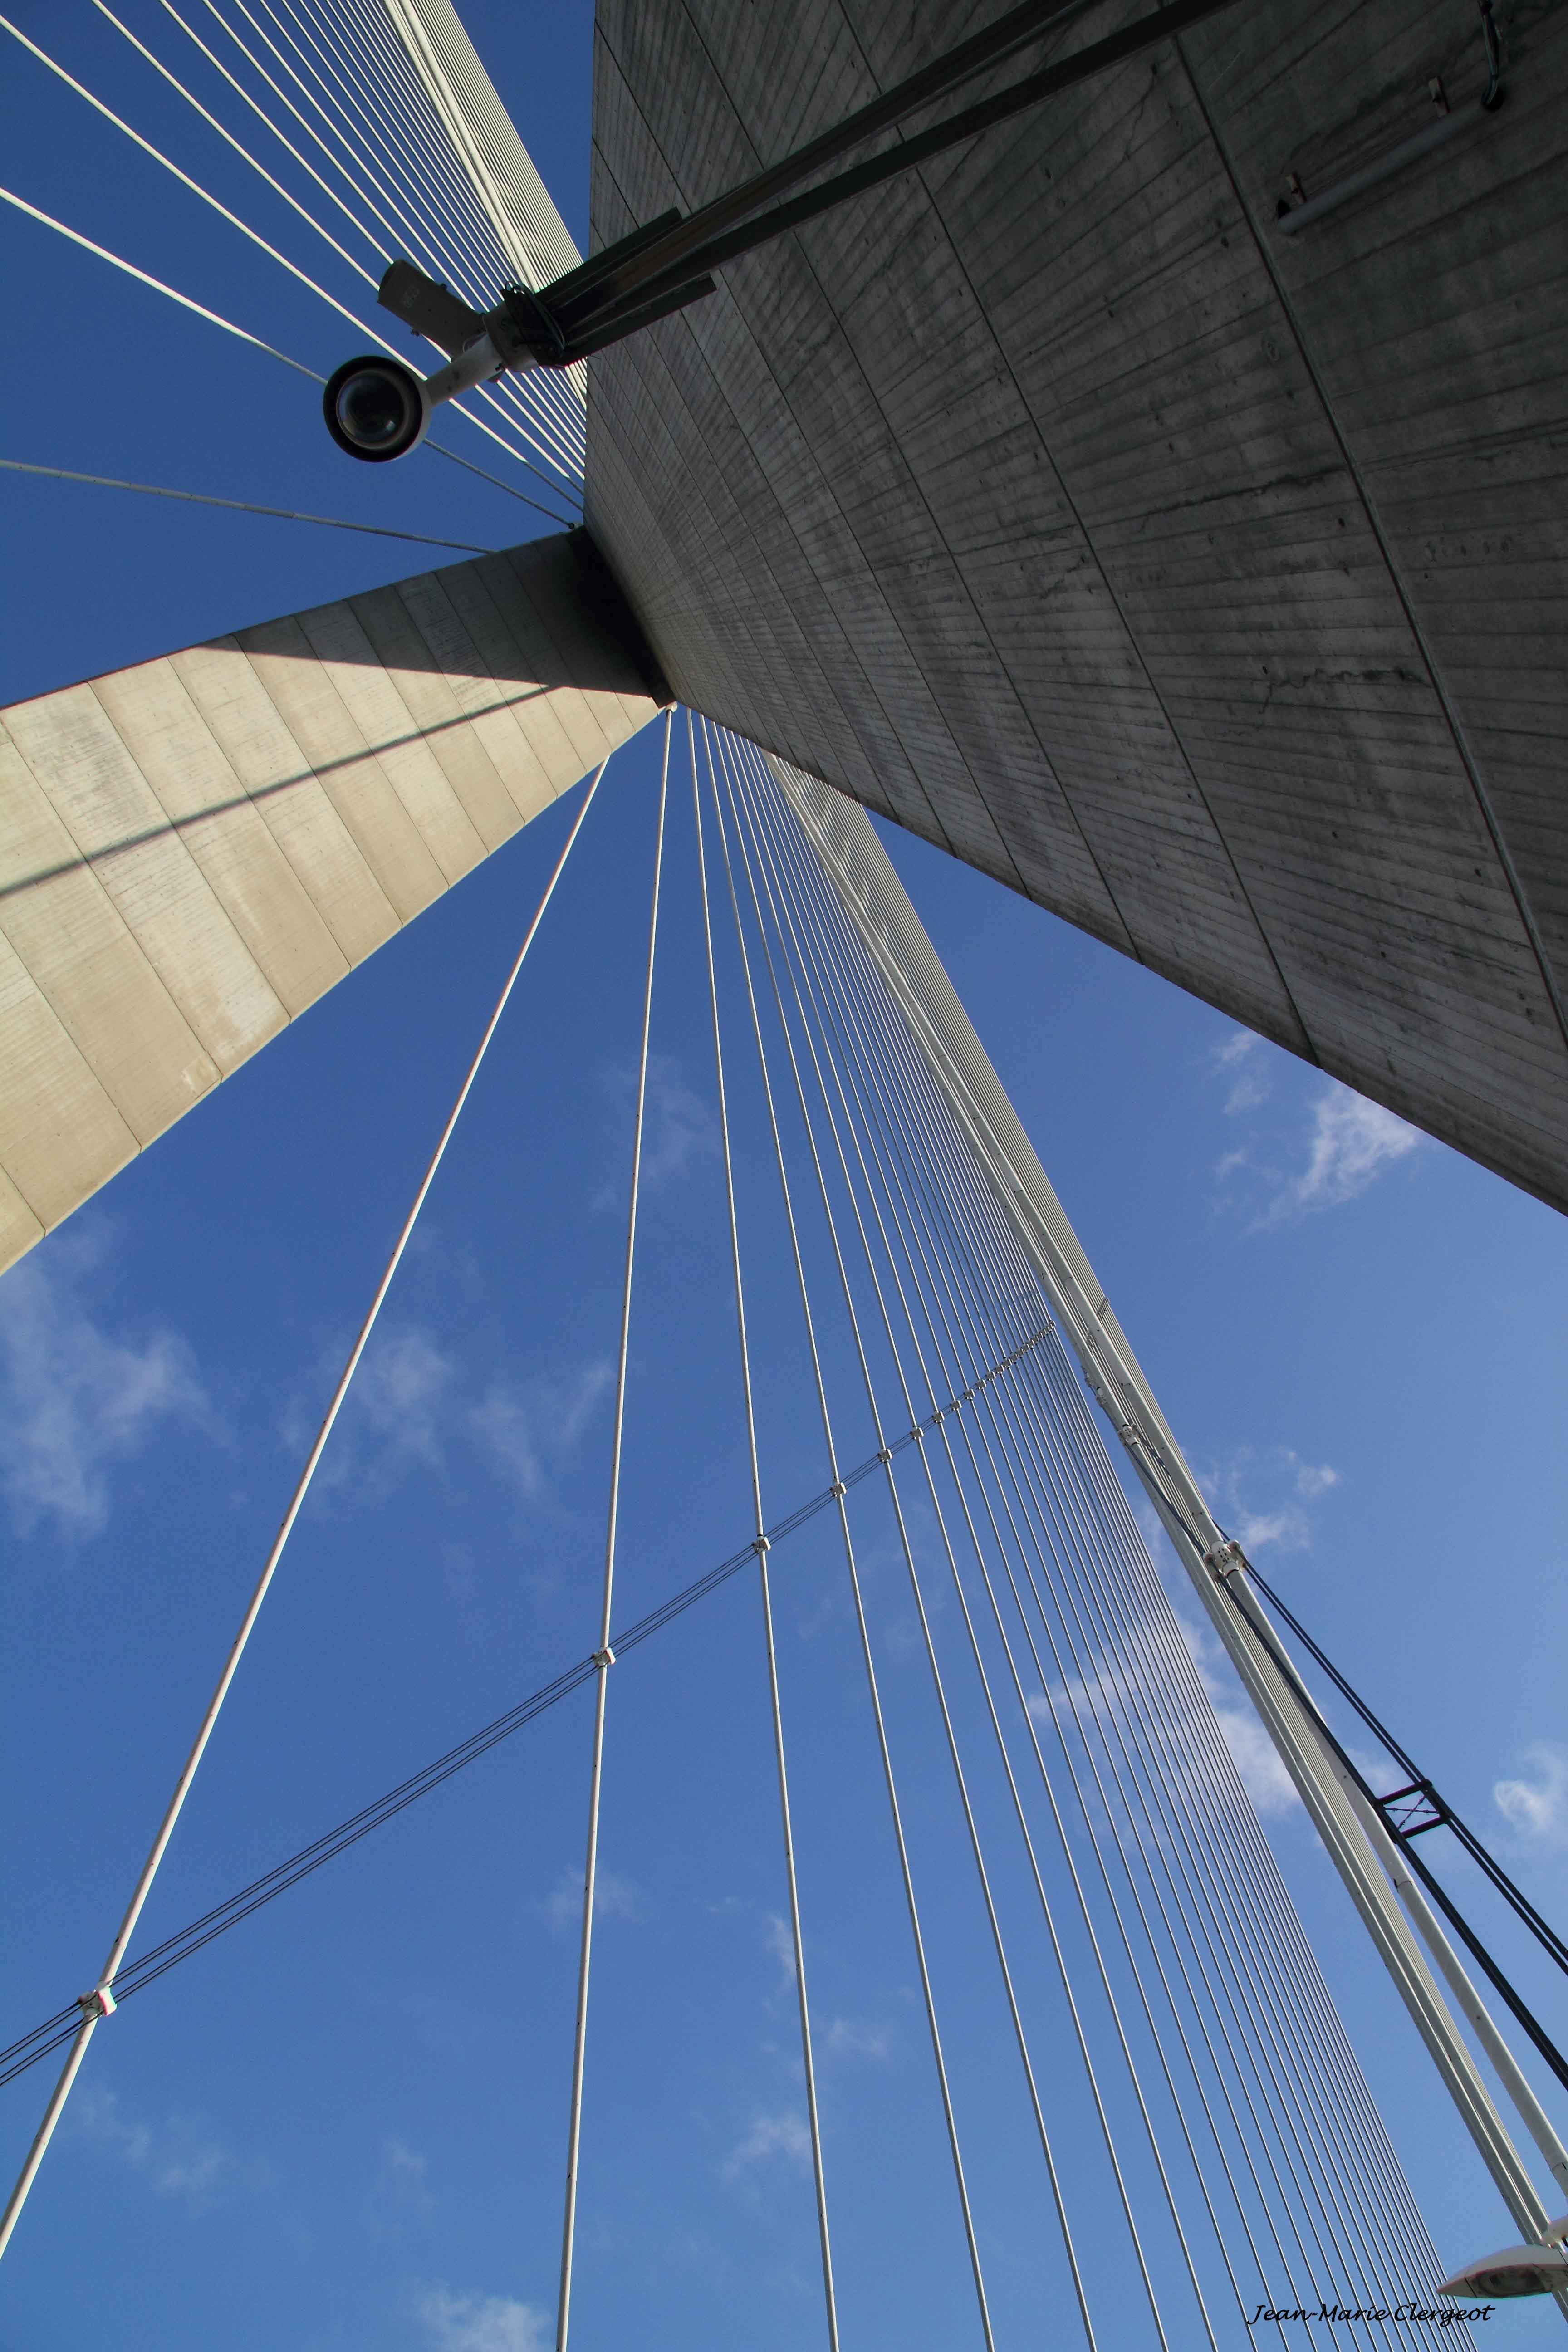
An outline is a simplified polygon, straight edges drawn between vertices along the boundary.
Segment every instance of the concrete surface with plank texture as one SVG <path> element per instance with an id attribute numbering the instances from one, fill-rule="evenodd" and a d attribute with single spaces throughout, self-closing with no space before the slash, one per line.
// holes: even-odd
<path id="1" fill-rule="evenodd" d="M 0 714 L 0 1268 L 12 1262 L 322 993 L 647 721 L 664 692 L 634 625 L 580 532 L 449 567 L 15 705 Z"/>
<path id="2" fill-rule="evenodd" d="M 1559 1206 L 1568 1205 L 1568 819 L 1564 816 L 1563 449 L 1568 14 L 1529 0 L 1503 8 L 1506 102 L 1435 152 L 1292 237 L 1278 228 L 1277 205 L 1321 193 L 1436 119 L 1476 100 L 1488 70 L 1471 0 L 1241 0 L 1225 14 L 731 265 L 708 301 L 601 356 L 590 369 L 587 517 L 679 697 L 990 873 Z M 592 205 L 595 247 L 674 203 L 688 211 L 838 120 L 1002 10 L 865 0 L 793 0 L 739 11 L 724 0 L 600 0 Z M 1116 0 L 1057 37 L 1060 53 L 1147 11 Z"/>

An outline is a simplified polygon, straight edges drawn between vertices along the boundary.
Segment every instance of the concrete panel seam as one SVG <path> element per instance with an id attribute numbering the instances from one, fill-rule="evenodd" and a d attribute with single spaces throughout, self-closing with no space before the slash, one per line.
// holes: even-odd
<path id="1" fill-rule="evenodd" d="M 1378 508 L 1328 388 L 1315 362 L 1297 311 L 1236 169 L 1234 160 L 1200 83 L 1183 39 L 1173 43 L 1266 271 L 1273 286 L 1303 362 L 1343 458 L 1419 652 L 1534 956 L 1545 992 L 1568 1045 L 1568 1012 L 1540 930 L 1433 648 L 1425 631 Z"/>

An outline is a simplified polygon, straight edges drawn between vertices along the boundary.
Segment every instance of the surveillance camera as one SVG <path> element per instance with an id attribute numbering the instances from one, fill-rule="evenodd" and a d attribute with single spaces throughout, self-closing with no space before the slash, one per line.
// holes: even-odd
<path id="1" fill-rule="evenodd" d="M 398 360 L 374 354 L 346 361 L 328 381 L 322 399 L 327 426 L 339 447 L 366 462 L 386 462 L 409 453 L 422 439 L 434 406 L 492 379 L 508 365 L 487 332 L 470 338 L 445 366 L 423 380 Z M 533 363 L 525 353 L 510 364 L 521 369 Z"/>
<path id="2" fill-rule="evenodd" d="M 323 395 L 323 412 L 328 429 L 340 448 L 362 461 L 380 463 L 400 457 L 414 448 L 424 436 L 431 407 L 423 381 L 399 360 L 378 355 L 363 355 L 344 362 L 328 380 Z"/>

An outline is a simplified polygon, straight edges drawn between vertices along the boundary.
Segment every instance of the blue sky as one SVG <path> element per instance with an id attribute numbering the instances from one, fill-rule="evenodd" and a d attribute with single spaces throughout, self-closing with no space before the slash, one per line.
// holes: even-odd
<path id="1" fill-rule="evenodd" d="M 889 848 L 1220 1517 L 1550 1916 L 1568 1911 L 1560 1218 L 1194 1002 L 914 841 Z M 19 2031 L 90 1980 L 307 1440 L 565 826 L 552 811 L 356 973 L 0 1284 L 9 1781 L 5 2014 Z M 103 2031 L 0 2282 L 0 2342 L 17 2352 L 212 2343 L 530 2352 L 552 2293 L 586 1736 L 584 1696 L 167 1979 Z M 651 738 L 616 758 L 389 1305 L 147 1919 L 156 1939 L 580 1655 L 591 1644 L 656 776 Z M 575 2341 L 808 2342 L 816 2324 L 752 1592 L 730 1586 L 616 1678 Z M 848 2344 L 967 2340 L 960 2255 L 931 2120 L 832 1546 L 816 1532 L 777 1556 L 785 1699 L 809 1726 L 793 1762 Z M 302 382 L 7 214 L 13 362 L 0 454 L 500 545 L 531 528 L 526 509 L 437 461 L 353 468 L 329 445 Z M 628 1433 L 624 1613 L 650 1605 L 749 1534 L 689 841 L 673 849 Z M 12 582 L 0 672 L 4 700 L 419 568 L 417 551 L 352 536 L 13 477 L 3 480 Z M 7 59 L 5 183 L 32 202 L 325 372 L 350 333 L 17 53 Z M 1317 1845 L 1207 1646 L 1229 1735 L 1443 2256 L 1457 2263 L 1510 2235 Z M 471 5 L 465 14 L 543 174 L 581 242 L 585 229 L 588 11 Z M 250 217 L 241 171 L 86 6 L 22 8 L 19 22 Z M 759 1249 L 770 1508 L 822 1483 L 794 1351 L 784 1267 Z M 1005 2099 L 969 1928 L 938 1907 L 959 2053 L 976 2116 Z M 998 2245 L 1029 2246 L 1037 2219 L 1011 2141 L 978 2129 L 977 2194 Z M 1057 2287 L 1042 2257 L 998 2257 L 998 2337 L 1034 2341 Z M 1549 2023 L 1565 2021 L 1559 1985 L 1479 1902 L 1478 1914 Z M 35 2073 L 4 2094 L 5 2162 L 24 2150 L 43 2095 Z M 1546 2343 L 1541 2306 L 1500 2315 L 1488 2344 Z M 761 1185 L 754 1102 L 742 1182 Z"/>

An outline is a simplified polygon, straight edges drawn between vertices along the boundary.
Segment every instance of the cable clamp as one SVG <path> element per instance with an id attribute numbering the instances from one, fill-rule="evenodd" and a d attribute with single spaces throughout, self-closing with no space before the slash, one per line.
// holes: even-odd
<path id="1" fill-rule="evenodd" d="M 86 2018 L 95 2020 L 114 2014 L 118 2005 L 108 1984 L 100 1984 L 92 1990 L 79 1997 L 78 2004 Z"/>
<path id="2" fill-rule="evenodd" d="M 877 1459 L 885 1465 L 890 1464 L 893 1458 L 892 1450 L 885 1447 L 879 1450 Z"/>
<path id="3" fill-rule="evenodd" d="M 593 1662 L 597 1668 L 605 1669 L 616 1663 L 616 1654 L 611 1647 L 607 1644 L 602 1649 L 593 1653 Z"/>
<path id="4" fill-rule="evenodd" d="M 842 1481 L 836 1481 L 830 1487 L 828 1491 L 832 1496 L 837 1498 L 842 1498 L 847 1492 L 847 1485 Z"/>
<path id="5" fill-rule="evenodd" d="M 772 1549 L 770 1541 L 765 1535 L 760 1535 L 752 1539 L 752 1548 L 760 1559 Z"/>
<path id="6" fill-rule="evenodd" d="M 1247 1564 L 1239 1542 L 1229 1540 L 1215 1546 L 1204 1555 L 1205 1564 L 1217 1580 L 1221 1580 Z"/>

